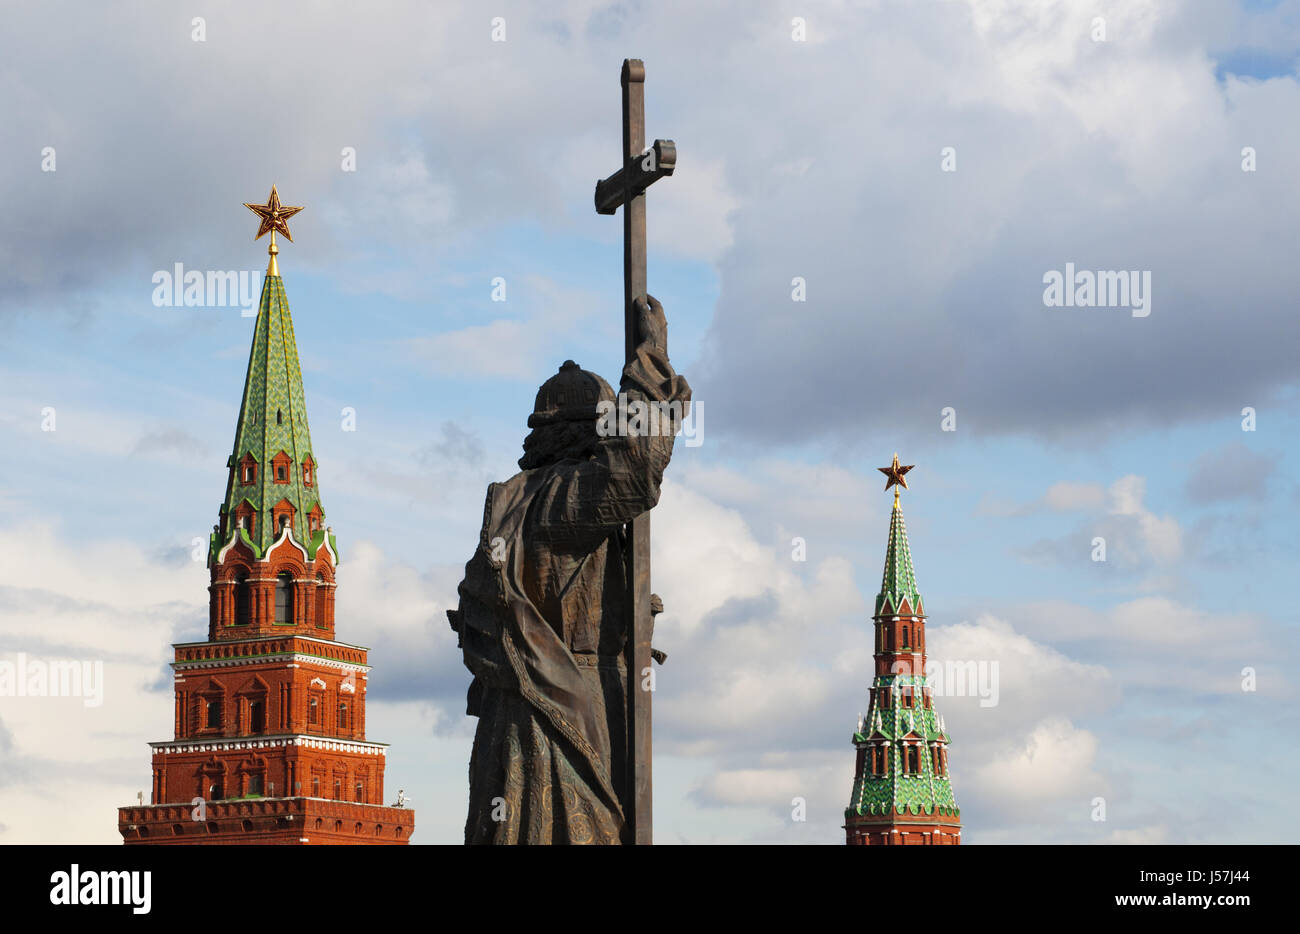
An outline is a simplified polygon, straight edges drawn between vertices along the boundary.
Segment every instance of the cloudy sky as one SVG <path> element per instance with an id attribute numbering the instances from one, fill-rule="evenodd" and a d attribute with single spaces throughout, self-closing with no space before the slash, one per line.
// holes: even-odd
<path id="1" fill-rule="evenodd" d="M 655 642 L 669 654 L 656 691 L 655 832 L 658 842 L 838 843 L 853 770 L 851 734 L 871 680 L 871 601 L 878 587 L 891 501 L 876 470 L 895 453 L 916 466 L 903 500 L 935 658 L 997 666 L 998 698 L 942 697 L 965 843 L 1268 842 L 1295 838 L 1290 795 L 1300 648 L 1292 590 L 1300 515 L 1296 218 L 1300 216 L 1300 2 L 605 2 L 562 0 L 544 5 L 160 3 L 8 7 L 0 31 L 0 450 L 0 654 L 102 661 L 105 700 L 0 698 L 0 841 L 116 841 L 115 810 L 149 787 L 149 741 L 171 738 L 170 642 L 204 638 L 207 571 L 191 554 L 219 509 L 253 324 L 238 306 L 156 306 L 154 273 L 175 269 L 262 271 L 266 255 L 244 201 L 262 201 L 273 181 L 287 204 L 306 204 L 279 259 L 295 322 L 325 507 L 341 544 L 338 637 L 371 647 L 369 737 L 389 743 L 388 797 L 404 787 L 417 809 L 417 843 L 460 841 L 473 720 L 464 715 L 465 672 L 444 615 L 476 540 L 485 484 L 513 474 L 536 386 L 569 357 L 615 381 L 621 359 L 621 223 L 592 211 L 593 182 L 617 169 L 620 61 L 646 60 L 648 135 L 677 141 L 678 172 L 650 192 L 650 288 L 668 311 L 671 356 L 702 402 L 701 446 L 678 445 L 655 517 L 654 587 L 667 604 Z M 1072 269 L 1150 274 L 1145 317 L 1123 307 L 1046 305 L 1044 276 Z"/>

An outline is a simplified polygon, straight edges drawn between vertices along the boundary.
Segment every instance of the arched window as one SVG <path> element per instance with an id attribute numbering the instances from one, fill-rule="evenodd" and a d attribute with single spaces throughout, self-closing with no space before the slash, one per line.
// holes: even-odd
<path id="1" fill-rule="evenodd" d="M 277 409 L 276 418 L 278 424 L 282 424 L 282 411 L 279 409 Z"/>
<path id="2" fill-rule="evenodd" d="M 218 729 L 222 727 L 221 706 L 221 701 L 217 699 L 206 700 L 205 713 L 205 720 L 206 728 L 211 729 Z"/>
<path id="3" fill-rule="evenodd" d="M 907 773 L 914 774 L 920 771 L 919 751 L 917 746 L 914 744 L 908 746 L 906 755 L 907 765 Z"/>
<path id="4" fill-rule="evenodd" d="M 223 789 L 220 780 L 216 780 L 211 782 L 208 787 L 208 800 L 212 801 L 219 800 L 223 797 Z"/>
<path id="5" fill-rule="evenodd" d="M 276 578 L 275 599 L 275 623 L 293 623 L 293 579 L 291 574 L 287 572 L 281 572 Z"/>
<path id="6" fill-rule="evenodd" d="M 261 733 L 265 731 L 266 720 L 265 719 L 265 706 L 263 701 L 259 700 L 253 700 L 249 706 L 249 727 L 251 733 Z"/>
<path id="7" fill-rule="evenodd" d="M 364 803 L 365 798 L 364 795 L 364 783 L 358 780 L 355 784 L 355 801 Z"/>
<path id="8" fill-rule="evenodd" d="M 309 725 L 318 725 L 320 720 L 319 715 L 319 704 L 317 699 L 313 697 L 309 700 L 308 715 L 308 721 Z"/>
<path id="9" fill-rule="evenodd" d="M 242 569 L 236 572 L 235 583 L 235 598 L 234 625 L 247 625 L 250 620 L 250 595 L 248 581 L 248 573 Z"/>
<path id="10" fill-rule="evenodd" d="M 336 778 L 334 784 L 334 800 L 342 800 L 341 784 L 341 780 Z M 341 822 L 336 823 L 336 829 L 341 829 Z"/>
<path id="11" fill-rule="evenodd" d="M 903 625 L 902 630 L 902 644 L 905 648 L 910 646 L 909 635 L 909 628 L 907 625 Z"/>
<path id="12" fill-rule="evenodd" d="M 248 793 L 260 795 L 263 794 L 263 777 L 261 773 L 255 773 L 249 775 L 248 786 Z"/>
<path id="13" fill-rule="evenodd" d="M 327 600 L 328 590 L 323 574 L 318 574 L 316 578 L 315 603 L 315 622 L 317 628 L 328 628 L 327 613 Z"/>
<path id="14" fill-rule="evenodd" d="M 320 796 L 320 788 L 321 782 L 319 776 L 313 776 L 312 783 L 312 796 L 319 798 Z M 317 825 L 319 829 L 319 819 L 318 818 Z"/>
<path id="15" fill-rule="evenodd" d="M 338 707 L 338 722 L 337 724 L 339 729 L 345 729 L 347 726 L 347 722 L 348 706 L 346 702 L 341 702 Z"/>

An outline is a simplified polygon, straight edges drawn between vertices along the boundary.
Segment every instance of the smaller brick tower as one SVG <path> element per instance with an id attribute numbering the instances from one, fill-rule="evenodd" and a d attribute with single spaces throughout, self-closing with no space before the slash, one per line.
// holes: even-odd
<path id="1" fill-rule="evenodd" d="M 850 805 L 845 812 L 847 845 L 960 844 L 960 814 L 949 779 L 947 748 L 950 740 L 942 717 L 934 707 L 931 687 L 926 687 L 925 613 L 917 587 L 897 487 L 891 517 L 882 586 L 875 602 L 875 668 L 866 717 L 860 721 L 853 737 L 857 758 Z M 912 467 L 900 466 L 896 453 L 891 467 L 879 468 L 889 479 L 886 486 L 908 487 L 904 476 Z"/>
<path id="2" fill-rule="evenodd" d="M 367 649 L 335 640 L 335 570 L 339 562 L 335 535 L 323 522 L 318 473 L 307 422 L 301 372 L 288 303 L 276 261 L 275 231 L 289 235 L 285 219 L 300 209 L 281 207 L 274 186 L 268 205 L 248 205 L 264 219 L 258 237 L 269 230 L 271 258 L 262 289 L 233 451 L 228 461 L 227 493 L 209 544 L 210 618 L 207 641 L 174 645 L 175 738 L 154 743 L 151 805 L 119 808 L 118 829 L 127 844 L 406 844 L 414 826 L 413 810 L 384 805 L 385 744 L 366 740 Z"/>

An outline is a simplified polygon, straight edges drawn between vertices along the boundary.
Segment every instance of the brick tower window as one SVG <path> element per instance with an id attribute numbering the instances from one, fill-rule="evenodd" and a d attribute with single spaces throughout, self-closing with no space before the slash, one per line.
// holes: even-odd
<path id="1" fill-rule="evenodd" d="M 271 515 L 268 520 L 272 523 L 273 534 L 278 537 L 286 527 L 290 529 L 294 528 L 294 515 L 296 511 L 294 504 L 287 498 L 274 505 L 270 511 Z"/>
<path id="2" fill-rule="evenodd" d="M 216 780 L 209 783 L 207 791 L 208 800 L 220 800 L 223 796 L 223 788 L 220 780 Z"/>
<path id="3" fill-rule="evenodd" d="M 290 467 L 292 460 L 288 454 L 282 451 L 271 460 L 272 477 L 275 484 L 285 484 L 289 483 L 290 476 Z"/>
<path id="4" fill-rule="evenodd" d="M 309 700 L 308 715 L 308 721 L 309 725 L 319 725 L 320 720 L 319 711 L 319 701 L 314 697 Z M 317 785 L 320 783 L 316 780 Z"/>
<path id="5" fill-rule="evenodd" d="M 253 700 L 249 706 L 249 728 L 251 733 L 260 733 L 264 732 L 266 728 L 265 705 L 263 701 L 259 700 Z"/>
<path id="6" fill-rule="evenodd" d="M 323 574 L 318 574 L 316 578 L 315 605 L 315 617 L 316 627 L 322 629 L 328 628 L 327 615 L 327 596 L 328 592 Z"/>
<path id="7" fill-rule="evenodd" d="M 313 776 L 312 781 L 312 796 L 319 798 L 321 789 L 321 781 L 319 776 Z M 318 820 L 318 826 L 319 824 L 319 818 Z"/>
<path id="8" fill-rule="evenodd" d="M 255 530 L 256 518 L 257 514 L 253 506 L 246 499 L 236 507 L 234 514 L 235 522 L 236 527 L 246 529 L 250 537 L 256 534 Z"/>
<path id="9" fill-rule="evenodd" d="M 336 778 L 334 782 L 334 800 L 342 800 L 342 780 Z M 336 827 L 338 830 L 341 826 L 341 822 Z"/>
<path id="10" fill-rule="evenodd" d="M 264 793 L 263 786 L 263 775 L 260 773 L 254 773 L 249 775 L 248 784 L 248 794 L 262 795 Z"/>
<path id="11" fill-rule="evenodd" d="M 206 700 L 205 711 L 205 722 L 206 728 L 213 729 L 218 729 L 222 727 L 221 716 L 221 700 Z"/>
<path id="12" fill-rule="evenodd" d="M 275 596 L 275 622 L 284 624 L 293 622 L 293 582 L 292 575 L 287 572 L 282 572 L 276 577 Z"/>
<path id="13" fill-rule="evenodd" d="M 235 582 L 235 600 L 234 625 L 247 625 L 250 620 L 250 597 L 247 571 L 239 570 L 236 575 Z"/>
<path id="14" fill-rule="evenodd" d="M 906 625 L 902 625 L 902 645 L 905 647 L 910 647 L 909 634 L 909 627 Z"/>
<path id="15" fill-rule="evenodd" d="M 364 783 L 360 781 L 355 782 L 355 801 L 364 803 L 365 799 L 364 792 Z"/>
<path id="16" fill-rule="evenodd" d="M 347 725 L 348 706 L 346 702 L 341 702 L 338 707 L 338 729 L 345 729 Z"/>
<path id="17" fill-rule="evenodd" d="M 906 771 L 910 774 L 915 774 L 921 771 L 919 755 L 919 747 L 915 745 L 908 745 L 906 753 Z"/>

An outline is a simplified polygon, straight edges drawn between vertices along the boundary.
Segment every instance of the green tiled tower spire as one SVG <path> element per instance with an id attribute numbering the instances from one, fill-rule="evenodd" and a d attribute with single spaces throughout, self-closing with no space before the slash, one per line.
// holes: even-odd
<path id="1" fill-rule="evenodd" d="M 925 676 L 925 616 L 917 586 L 897 489 L 890 524 L 881 590 L 876 599 L 874 619 L 874 675 L 865 717 L 860 718 L 852 740 L 858 754 L 845 826 L 847 844 L 952 844 L 960 842 L 960 814 L 948 775 L 947 747 L 950 739 Z M 889 478 L 888 486 L 907 487 L 903 475 L 912 468 L 899 466 L 896 454 L 891 468 L 880 468 Z"/>
<path id="2" fill-rule="evenodd" d="M 290 310 L 281 277 L 268 275 L 264 279 L 232 454 L 227 465 L 232 468 L 222 516 L 234 516 L 241 504 L 248 503 L 257 515 L 250 538 L 262 554 L 280 535 L 272 512 L 275 506 L 287 500 L 293 508 L 292 534 L 305 548 L 311 544 L 311 512 L 321 503 L 304 398 L 301 370 Z M 254 468 L 252 484 L 243 483 L 242 468 L 251 464 Z M 282 479 L 277 473 L 279 469 L 286 471 Z"/>
<path id="3" fill-rule="evenodd" d="M 892 510 L 882 583 L 875 602 L 875 615 L 898 612 L 905 602 L 914 613 L 923 614 L 920 594 L 917 590 L 913 563 L 908 542 L 905 521 L 897 495 Z"/>
<path id="4" fill-rule="evenodd" d="M 227 464 L 230 472 L 218 527 L 214 531 L 211 554 L 215 556 L 238 528 L 240 536 L 259 558 L 279 539 L 284 529 L 313 557 L 327 535 L 336 554 L 333 536 L 326 530 L 304 398 L 302 375 L 289 305 L 278 269 L 275 232 L 288 233 L 284 219 L 301 209 L 281 207 L 274 189 L 268 206 L 248 205 L 263 218 L 263 226 L 271 233 L 270 260 L 261 292 L 233 449 Z M 269 220 L 264 213 L 274 211 Z"/>

